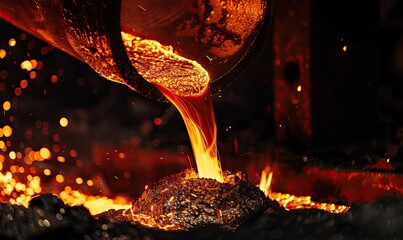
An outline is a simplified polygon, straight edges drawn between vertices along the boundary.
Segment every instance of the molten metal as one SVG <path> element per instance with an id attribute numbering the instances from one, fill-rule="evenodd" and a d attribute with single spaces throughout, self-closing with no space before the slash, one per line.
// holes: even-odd
<path id="1" fill-rule="evenodd" d="M 316 202 L 311 200 L 311 196 L 298 196 L 287 194 L 281 193 L 271 192 L 270 187 L 272 180 L 273 173 L 269 170 L 271 169 L 267 167 L 262 171 L 259 187 L 265 194 L 269 198 L 276 201 L 283 207 L 287 210 L 300 209 L 318 209 L 332 213 L 339 214 L 347 212 L 351 208 L 348 206 L 338 205 L 331 203 L 322 203 Z"/>
<path id="2" fill-rule="evenodd" d="M 123 211 L 110 211 L 100 215 L 111 219 L 116 222 L 125 221 L 134 222 L 144 227 L 160 230 L 189 230 L 212 225 L 227 230 L 234 230 L 247 220 L 261 213 L 269 208 L 279 208 L 278 204 L 269 200 L 259 189 L 246 179 L 246 176 L 239 172 L 235 174 L 224 173 L 224 184 L 212 179 L 201 178 L 192 170 L 188 170 L 178 174 L 168 176 L 161 180 L 147 187 L 142 195 L 138 200 L 134 202 L 131 209 Z"/>
<path id="3" fill-rule="evenodd" d="M 139 38 L 128 34 L 122 33 L 127 52 L 133 65 L 138 71 L 143 78 L 152 83 L 177 107 L 183 118 L 187 128 L 200 177 L 211 178 L 223 182 L 223 178 L 221 166 L 217 153 L 216 138 L 217 132 L 209 86 L 210 78 L 207 72 L 199 63 L 182 57 L 174 53 L 172 47 L 162 45 L 156 41 L 148 40 L 143 40 Z"/>

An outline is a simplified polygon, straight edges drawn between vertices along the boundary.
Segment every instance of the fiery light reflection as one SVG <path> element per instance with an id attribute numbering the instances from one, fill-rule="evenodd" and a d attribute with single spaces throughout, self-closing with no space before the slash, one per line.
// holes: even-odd
<path id="1" fill-rule="evenodd" d="M 279 193 L 270 191 L 270 187 L 273 174 L 267 166 L 262 172 L 261 176 L 261 180 L 259 186 L 260 188 L 270 199 L 275 200 L 283 207 L 288 210 L 299 209 L 317 209 L 326 211 L 335 214 L 340 214 L 344 213 L 348 211 L 350 207 L 342 205 L 338 205 L 331 203 L 324 203 L 316 202 L 311 200 L 311 196 L 297 196 L 289 194 Z"/>

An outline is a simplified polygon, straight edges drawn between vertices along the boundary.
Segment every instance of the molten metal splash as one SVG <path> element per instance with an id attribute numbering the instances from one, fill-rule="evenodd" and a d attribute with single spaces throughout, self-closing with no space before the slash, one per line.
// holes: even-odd
<path id="1" fill-rule="evenodd" d="M 322 203 L 316 202 L 311 200 L 311 196 L 297 196 L 288 194 L 272 192 L 270 191 L 270 187 L 272 180 L 273 174 L 267 166 L 262 172 L 259 187 L 270 199 L 275 200 L 282 206 L 287 210 L 300 209 L 317 209 L 326 211 L 335 214 L 340 214 L 344 213 L 348 211 L 350 207 L 342 205 L 338 205 L 331 203 Z"/>

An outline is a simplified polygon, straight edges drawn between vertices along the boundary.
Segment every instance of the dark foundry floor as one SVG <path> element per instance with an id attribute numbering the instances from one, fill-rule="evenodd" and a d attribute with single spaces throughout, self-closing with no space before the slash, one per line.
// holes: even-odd
<path id="1" fill-rule="evenodd" d="M 282 209 L 271 213 L 266 212 L 242 226 L 234 232 L 223 232 L 213 228 L 205 228 L 188 232 L 158 232 L 146 230 L 127 223 L 119 224 L 93 218 L 85 208 L 65 206 L 59 199 L 43 195 L 41 199 L 37 200 L 27 208 L 5 204 L 0 204 L 0 239 L 9 240 L 13 239 L 23 240 L 28 239 L 36 240 L 59 239 L 66 240 L 81 239 L 85 240 L 98 239 L 112 240 L 129 239 L 154 240 L 183 239 L 215 239 L 219 240 L 262 239 L 302 239 L 306 240 L 323 239 L 339 240 L 370 239 L 403 239 L 403 199 L 399 197 L 388 197 L 370 204 L 352 206 L 348 213 L 336 215 L 316 210 L 297 210 L 287 211 Z"/>

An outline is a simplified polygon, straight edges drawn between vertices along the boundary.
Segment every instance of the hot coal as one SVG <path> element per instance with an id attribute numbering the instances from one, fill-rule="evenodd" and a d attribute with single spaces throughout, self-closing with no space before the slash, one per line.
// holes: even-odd
<path id="1" fill-rule="evenodd" d="M 147 187 L 139 199 L 133 205 L 131 209 L 122 212 L 110 211 L 101 215 L 117 222 L 128 221 L 132 221 L 145 227 L 160 230 L 188 230 L 200 228 L 208 226 L 214 226 L 224 230 L 228 230 L 232 231 L 248 220 L 260 214 L 268 208 L 273 209 L 279 208 L 277 202 L 270 201 L 261 190 L 248 181 L 245 175 L 239 172 L 235 174 L 228 173 L 224 174 L 224 184 L 213 179 L 201 178 L 191 169 L 181 173 L 168 176 L 157 182 Z"/>

